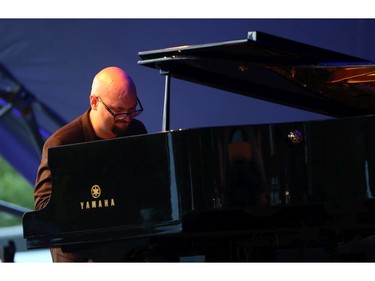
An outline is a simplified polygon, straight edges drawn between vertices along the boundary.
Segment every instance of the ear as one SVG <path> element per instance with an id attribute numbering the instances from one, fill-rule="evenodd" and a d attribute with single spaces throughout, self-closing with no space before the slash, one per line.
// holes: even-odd
<path id="1" fill-rule="evenodd" d="M 98 103 L 98 99 L 94 96 L 90 95 L 90 105 L 92 110 L 96 110 L 97 108 Z"/>

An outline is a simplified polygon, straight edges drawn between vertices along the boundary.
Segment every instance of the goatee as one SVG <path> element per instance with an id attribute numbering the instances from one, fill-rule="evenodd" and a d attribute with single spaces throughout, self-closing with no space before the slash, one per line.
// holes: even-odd
<path id="1" fill-rule="evenodd" d="M 125 135 L 128 129 L 128 126 L 116 126 L 116 123 L 112 128 L 112 133 L 118 136 L 122 136 Z"/>

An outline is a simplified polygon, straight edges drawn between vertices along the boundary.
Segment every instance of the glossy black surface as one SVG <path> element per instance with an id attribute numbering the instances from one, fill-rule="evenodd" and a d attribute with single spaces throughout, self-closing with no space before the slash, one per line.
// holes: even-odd
<path id="1" fill-rule="evenodd" d="M 375 124 L 375 116 L 366 116 L 347 119 L 258 125 L 203 128 L 177 131 L 53 148 L 50 152 L 50 162 L 55 186 L 51 201 L 44 210 L 24 214 L 24 233 L 30 248 L 75 244 L 176 234 L 188 236 L 204 233 L 214 236 L 221 232 L 231 231 L 238 234 L 244 231 L 275 231 L 280 228 L 288 232 L 305 227 L 316 227 L 344 233 L 348 229 L 354 228 L 366 231 L 375 227 L 373 208 L 374 182 L 374 149 L 371 144 L 375 137 L 372 129 Z M 114 206 L 92 208 L 90 190 L 93 185 L 100 185 L 102 193 L 96 200 L 114 199 Z M 299 131 L 300 142 L 294 143 L 290 133 Z"/>
<path id="2" fill-rule="evenodd" d="M 54 186 L 51 200 L 45 209 L 31 214 L 26 214 L 24 220 L 33 222 L 24 224 L 24 232 L 26 237 L 35 232 L 48 237 L 45 245 L 43 241 L 37 241 L 45 246 L 51 242 L 55 245 L 74 243 L 76 239 L 89 241 L 96 240 L 108 240 L 139 235 L 169 232 L 174 229 L 179 229 L 179 219 L 176 196 L 175 186 L 171 185 L 168 141 L 167 134 L 154 135 L 133 137 L 108 141 L 102 141 L 51 148 L 49 152 L 49 162 L 53 176 L 52 180 Z M 96 185 L 100 187 L 101 193 L 96 199 L 91 193 L 91 188 Z M 80 237 L 76 238 L 77 232 Z"/>
<path id="3" fill-rule="evenodd" d="M 138 64 L 157 69 L 168 74 L 172 77 L 229 91 L 239 94 L 327 115 L 339 117 L 344 116 L 355 116 L 375 113 L 375 64 L 368 60 L 312 46 L 265 33 L 256 31 L 248 33 L 247 39 L 241 40 L 195 45 L 190 45 L 143 52 L 138 52 L 141 59 Z"/>

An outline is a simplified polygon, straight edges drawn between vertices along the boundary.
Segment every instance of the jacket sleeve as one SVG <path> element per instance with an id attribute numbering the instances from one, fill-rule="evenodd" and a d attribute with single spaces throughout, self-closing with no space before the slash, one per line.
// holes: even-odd
<path id="1" fill-rule="evenodd" d="M 52 183 L 51 172 L 48 163 L 48 149 L 53 146 L 55 146 L 58 144 L 53 144 L 53 142 L 48 138 L 43 147 L 42 156 L 40 164 L 37 171 L 36 180 L 34 188 L 34 206 L 35 210 L 39 210 L 45 207 L 49 201 L 52 189 Z"/>

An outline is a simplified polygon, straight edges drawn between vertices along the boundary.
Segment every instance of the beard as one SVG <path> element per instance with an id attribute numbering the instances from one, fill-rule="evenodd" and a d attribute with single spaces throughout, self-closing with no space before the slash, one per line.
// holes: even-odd
<path id="1" fill-rule="evenodd" d="M 128 129 L 128 124 L 124 122 L 116 122 L 112 127 L 111 132 L 116 135 L 118 136 L 122 136 L 126 134 Z"/>

